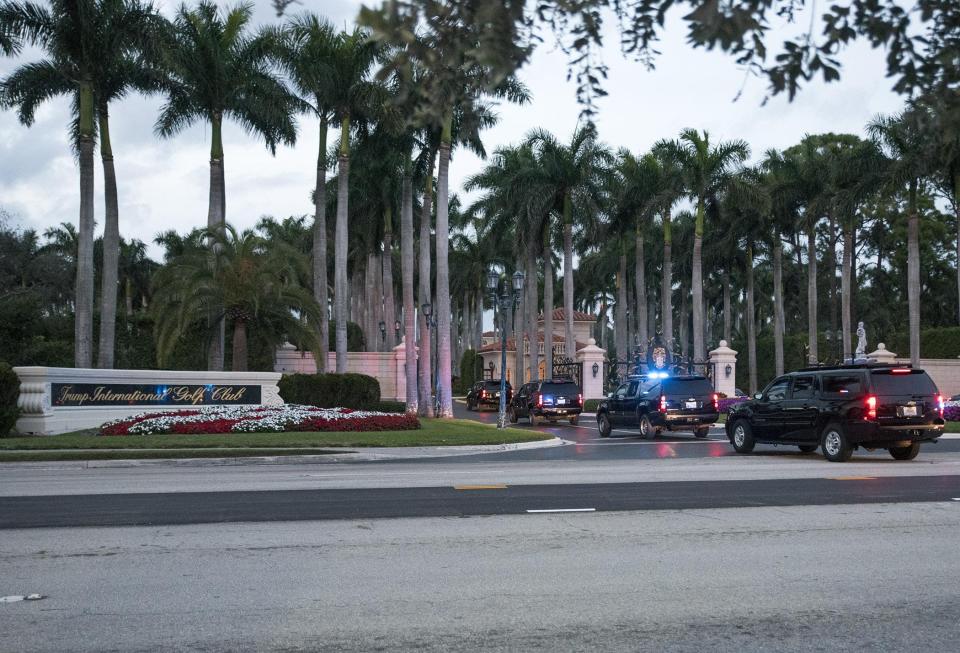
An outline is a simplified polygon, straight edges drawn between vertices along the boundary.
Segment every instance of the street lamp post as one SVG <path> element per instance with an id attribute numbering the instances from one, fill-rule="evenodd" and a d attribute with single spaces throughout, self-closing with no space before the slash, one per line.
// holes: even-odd
<path id="1" fill-rule="evenodd" d="M 427 330 L 427 339 L 432 342 L 433 329 L 436 327 L 436 320 L 432 313 L 432 305 L 429 303 L 422 303 L 421 308 Z M 439 382 L 439 376 L 436 371 L 436 366 L 435 362 L 437 357 L 436 346 L 432 346 L 433 354 L 431 357 L 431 374 L 437 378 L 437 385 Z M 435 409 L 434 416 L 438 415 L 436 409 L 439 402 L 439 396 L 437 396 L 433 403 Z M 431 378 L 431 388 L 434 388 Z"/>
<path id="2" fill-rule="evenodd" d="M 381 320 L 378 324 L 379 329 L 381 336 L 381 342 L 385 344 L 386 326 L 385 322 Z"/>
<path id="3" fill-rule="evenodd" d="M 491 269 L 487 275 L 487 289 L 495 311 L 499 310 L 501 318 L 501 354 L 500 377 L 499 411 L 497 429 L 506 429 L 506 345 L 507 339 L 506 320 L 509 313 L 517 304 L 521 295 L 524 284 L 524 274 L 519 271 L 515 272 L 512 277 L 512 285 L 510 289 L 504 288 L 503 293 L 498 293 L 500 282 L 500 274 L 495 270 Z M 517 348 L 519 356 L 520 345 L 518 343 Z"/>
<path id="4" fill-rule="evenodd" d="M 400 332 L 402 326 L 400 320 L 395 320 L 394 326 L 395 334 L 395 342 L 398 343 L 400 342 Z"/>

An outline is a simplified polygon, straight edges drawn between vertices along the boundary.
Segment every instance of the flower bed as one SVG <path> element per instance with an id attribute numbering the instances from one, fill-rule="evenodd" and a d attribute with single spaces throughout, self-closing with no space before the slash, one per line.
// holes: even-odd
<path id="1" fill-rule="evenodd" d="M 960 421 L 960 402 L 946 401 L 944 407 L 944 419 L 947 421 Z"/>
<path id="2" fill-rule="evenodd" d="M 322 408 L 289 404 L 275 407 L 213 407 L 157 413 L 146 413 L 107 422 L 100 428 L 100 435 L 111 436 L 169 434 L 275 433 L 297 431 L 350 432 L 412 430 L 420 428 L 419 420 L 413 415 L 354 410 L 345 408 Z"/>
<path id="3" fill-rule="evenodd" d="M 719 412 L 722 414 L 728 414 L 731 408 L 735 405 L 747 400 L 749 397 L 727 397 L 719 400 Z"/>

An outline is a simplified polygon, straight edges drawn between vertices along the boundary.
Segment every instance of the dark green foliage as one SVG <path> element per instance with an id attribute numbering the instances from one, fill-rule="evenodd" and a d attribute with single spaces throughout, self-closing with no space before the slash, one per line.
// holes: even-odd
<path id="1" fill-rule="evenodd" d="M 938 328 L 925 329 L 921 331 L 921 358 L 932 358 L 957 359 L 960 355 L 960 327 L 944 327 Z M 904 358 L 909 358 L 909 335 L 905 332 L 890 335 L 888 340 L 884 341 L 886 348 Z M 874 345 L 870 345 L 870 350 L 875 349 Z"/>
<path id="2" fill-rule="evenodd" d="M 372 410 L 389 413 L 404 413 L 406 409 L 406 406 L 404 402 L 396 401 L 383 400 L 368 408 Z"/>
<path id="3" fill-rule="evenodd" d="M 347 322 L 347 352 L 354 352 L 364 351 L 365 345 L 364 335 L 360 326 L 353 322 Z M 335 337 L 336 337 L 334 320 L 329 322 L 329 351 L 336 351 Z"/>
<path id="4" fill-rule="evenodd" d="M 339 407 L 376 410 L 380 403 L 380 391 L 379 382 L 374 378 L 366 375 L 353 373 L 337 374 L 329 373 L 312 375 L 304 374 L 283 375 L 279 383 L 280 395 L 286 403 L 309 405 L 326 408 Z"/>
<path id="5" fill-rule="evenodd" d="M 599 404 L 603 399 L 588 399 L 584 401 L 583 412 L 592 413 L 596 412 Z"/>
<path id="6" fill-rule="evenodd" d="M 454 389 L 455 392 L 462 395 L 467 393 L 474 382 L 483 378 L 482 359 L 476 351 L 472 349 L 466 349 L 462 355 L 460 365 L 460 376 Z"/>
<path id="7" fill-rule="evenodd" d="M 0 362 L 0 438 L 8 435 L 14 427 L 19 414 L 17 403 L 19 395 L 19 378 L 10 366 L 4 362 Z"/>

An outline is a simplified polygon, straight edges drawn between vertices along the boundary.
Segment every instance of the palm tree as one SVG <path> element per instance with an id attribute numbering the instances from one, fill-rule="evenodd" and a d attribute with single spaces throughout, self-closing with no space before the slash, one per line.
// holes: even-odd
<path id="1" fill-rule="evenodd" d="M 281 61 L 290 81 L 307 110 L 315 116 L 319 123 L 319 141 L 315 188 L 313 194 L 314 210 L 312 261 L 312 285 L 315 299 L 324 311 L 328 311 L 327 244 L 326 210 L 327 140 L 328 125 L 333 118 L 333 63 L 341 37 L 329 22 L 312 14 L 304 14 L 290 19 L 285 26 L 286 36 Z M 329 336 L 329 320 L 320 320 L 318 374 L 326 371 Z"/>
<path id="2" fill-rule="evenodd" d="M 920 356 L 920 256 L 919 243 L 920 217 L 918 207 L 918 196 L 921 184 L 934 173 L 934 163 L 929 154 L 928 133 L 923 129 L 922 118 L 917 110 L 909 110 L 897 115 L 876 117 L 867 127 L 870 134 L 888 157 L 886 169 L 883 174 L 886 186 L 896 192 L 907 191 L 907 285 L 910 356 L 912 365 L 918 365 Z"/>
<path id="3" fill-rule="evenodd" d="M 703 285 L 702 266 L 702 252 L 706 206 L 708 199 L 719 195 L 735 171 L 749 156 L 749 145 L 741 140 L 721 142 L 716 145 L 711 145 L 709 134 L 705 131 L 701 133 L 692 129 L 685 129 L 677 140 L 659 144 L 658 147 L 663 147 L 678 164 L 682 173 L 687 194 L 696 202 L 696 213 L 691 271 L 693 346 L 694 365 L 701 365 L 705 362 Z"/>
<path id="4" fill-rule="evenodd" d="M 540 182 L 541 192 L 546 194 L 550 213 L 562 224 L 563 253 L 563 287 L 566 355 L 572 358 L 575 352 L 575 341 L 573 330 L 574 279 L 573 274 L 573 235 L 575 218 L 584 219 L 597 213 L 596 208 L 599 204 L 603 174 L 612 157 L 607 147 L 600 143 L 594 125 L 584 125 L 575 130 L 568 144 L 562 144 L 551 134 L 541 129 L 534 130 L 526 138 L 533 147 L 542 178 Z M 545 333 L 552 333 L 552 302 L 545 305 Z M 547 319 L 551 320 L 550 328 L 546 324 Z"/>
<path id="5" fill-rule="evenodd" d="M 153 309 L 157 324 L 157 347 L 161 365 L 178 342 L 197 323 L 197 316 L 215 314 L 214 329 L 221 322 L 230 322 L 232 327 L 232 370 L 247 371 L 249 330 L 280 328 L 288 339 L 318 349 L 316 322 L 323 318 L 322 312 L 309 291 L 298 280 L 309 276 L 306 257 L 278 241 L 269 244 L 250 229 L 239 233 L 228 223 L 204 231 L 203 236 L 213 243 L 212 252 L 194 248 L 176 257 L 156 274 Z"/>
<path id="6" fill-rule="evenodd" d="M 247 132 L 260 136 L 272 153 L 280 143 L 292 145 L 297 137 L 292 115 L 299 104 L 273 72 L 271 58 L 282 53 L 276 31 L 264 30 L 251 35 L 247 28 L 252 16 L 253 4 L 241 4 L 223 13 L 212 0 L 202 0 L 192 9 L 183 4 L 177 12 L 170 44 L 163 58 L 169 77 L 163 84 L 167 97 L 154 129 L 161 137 L 171 137 L 197 121 L 209 122 L 211 129 L 210 178 L 207 228 L 212 231 L 225 223 L 225 187 L 222 129 L 225 118 L 235 119 Z M 213 336 L 208 353 L 208 367 L 213 370 L 223 369 L 223 332 Z"/>
<path id="7" fill-rule="evenodd" d="M 652 149 L 654 167 L 653 172 L 655 176 L 653 184 L 657 190 L 651 206 L 652 212 L 660 214 L 663 238 L 663 247 L 661 277 L 661 329 L 665 344 L 669 350 L 673 352 L 674 338 L 672 296 L 673 292 L 672 257 L 673 238 L 672 229 L 672 208 L 683 193 L 683 180 L 678 163 L 675 159 L 671 148 L 666 147 L 666 141 L 661 141 Z"/>
<path id="8" fill-rule="evenodd" d="M 93 156 L 98 118 L 105 177 L 106 216 L 102 315 L 98 363 L 99 367 L 112 367 L 113 362 L 119 241 L 116 184 L 109 133 L 108 104 L 123 96 L 131 86 L 152 87 L 156 84 L 145 71 L 137 52 L 159 28 L 160 20 L 151 5 L 134 0 L 53 0 L 49 8 L 29 2 L 6 2 L 0 5 L 0 50 L 13 54 L 23 43 L 43 48 L 48 58 L 19 67 L 0 86 L 0 106 L 18 107 L 20 121 L 27 126 L 33 124 L 36 108 L 46 100 L 62 95 L 69 95 L 73 101 L 72 142 L 78 154 L 80 170 L 80 197 L 75 304 L 75 365 L 80 368 L 92 365 L 94 282 Z"/>

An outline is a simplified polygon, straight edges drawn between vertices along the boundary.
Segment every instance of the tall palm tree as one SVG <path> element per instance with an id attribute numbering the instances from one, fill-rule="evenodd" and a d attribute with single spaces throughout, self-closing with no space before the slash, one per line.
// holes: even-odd
<path id="1" fill-rule="evenodd" d="M 563 293 L 565 348 L 567 357 L 573 357 L 576 345 L 573 330 L 574 279 L 573 272 L 573 235 L 576 219 L 585 219 L 597 213 L 605 168 L 613 158 L 608 148 L 600 143 L 594 126 L 589 124 L 576 128 L 568 143 L 562 143 L 546 130 L 536 129 L 527 136 L 527 140 L 533 147 L 541 175 L 541 192 L 546 195 L 550 213 L 562 226 L 563 257 Z M 545 306 L 545 333 L 552 333 L 552 302 Z M 546 319 L 551 319 L 551 327 L 546 326 Z"/>
<path id="2" fill-rule="evenodd" d="M 213 243 L 212 252 L 192 249 L 174 258 L 156 275 L 153 309 L 157 322 L 157 349 L 161 365 L 179 340 L 195 325 L 198 316 L 216 312 L 216 322 L 230 322 L 232 327 L 232 370 L 247 371 L 249 330 L 258 328 L 279 327 L 287 338 L 317 350 L 315 321 L 322 319 L 322 312 L 309 291 L 298 282 L 309 275 L 306 258 L 302 254 L 278 241 L 269 244 L 250 229 L 239 233 L 230 225 L 225 223 L 203 233 Z"/>
<path id="3" fill-rule="evenodd" d="M 314 297 L 324 312 L 328 311 L 329 298 L 327 272 L 327 258 L 328 252 L 326 220 L 327 130 L 333 116 L 333 63 L 341 37 L 328 21 L 313 14 L 307 13 L 289 19 L 284 27 L 285 33 L 280 60 L 291 83 L 307 110 L 319 121 L 319 141 L 316 174 L 316 183 L 313 194 L 314 208 L 314 220 L 312 232 L 312 284 Z M 319 358 L 317 362 L 317 373 L 326 372 L 329 337 L 329 319 L 319 320 Z"/>
<path id="4" fill-rule="evenodd" d="M 654 186 L 657 190 L 651 206 L 653 213 L 660 213 L 663 241 L 661 277 L 661 331 L 667 348 L 672 352 L 674 345 L 673 312 L 672 300 L 673 288 L 673 274 L 672 251 L 673 247 L 672 210 L 678 199 L 682 196 L 684 188 L 681 170 L 671 148 L 666 146 L 667 141 L 661 141 L 655 145 L 651 152 L 655 166 L 653 171 L 655 176 Z"/>
<path id="5" fill-rule="evenodd" d="M 175 19 L 169 45 L 163 58 L 169 76 L 164 83 L 166 98 L 154 129 L 161 137 L 172 137 L 197 121 L 208 123 L 211 129 L 210 176 L 207 228 L 214 231 L 225 223 L 225 186 L 222 132 L 224 120 L 229 118 L 240 124 L 246 131 L 262 138 L 272 153 L 279 143 L 293 145 L 297 136 L 292 114 L 300 105 L 282 83 L 273 70 L 272 59 L 282 52 L 276 31 L 266 29 L 252 35 L 248 29 L 253 9 L 253 4 L 241 4 L 223 13 L 212 0 L 202 0 L 194 7 L 180 6 Z M 208 352 L 208 367 L 213 370 L 223 369 L 223 331 L 212 338 Z"/>
<path id="6" fill-rule="evenodd" d="M 660 144 L 678 164 L 682 173 L 687 194 L 696 204 L 696 213 L 691 271 L 693 348 L 694 365 L 705 365 L 706 355 L 704 339 L 704 321 L 702 251 L 707 199 L 718 196 L 736 170 L 750 155 L 749 145 L 743 140 L 725 141 L 712 146 L 709 134 L 705 131 L 701 133 L 692 129 L 683 130 L 678 140 Z"/>
<path id="7" fill-rule="evenodd" d="M 108 124 L 108 103 L 124 95 L 130 86 L 142 82 L 148 86 L 137 51 L 159 27 L 159 20 L 151 5 L 134 0 L 53 0 L 48 8 L 28 1 L 10 1 L 0 4 L 0 48 L 11 54 L 23 44 L 37 46 L 46 52 L 47 58 L 20 67 L 0 84 L 0 106 L 18 107 L 20 121 L 29 127 L 33 122 L 36 110 L 44 101 L 62 95 L 70 96 L 73 104 L 72 143 L 78 154 L 80 173 L 80 196 L 75 303 L 75 366 L 90 367 L 93 361 L 94 242 L 93 196 L 94 192 L 93 159 L 98 117 L 105 174 L 106 205 L 105 256 L 99 366 L 111 368 L 113 361 L 113 334 L 116 310 L 117 262 L 119 243 L 116 186 Z"/>
<path id="8" fill-rule="evenodd" d="M 906 191 L 907 209 L 907 284 L 910 357 L 912 365 L 918 365 L 920 356 L 920 256 L 919 241 L 920 221 L 918 198 L 921 184 L 934 174 L 935 163 L 929 155 L 930 143 L 918 110 L 908 110 L 897 115 L 876 117 L 867 127 L 868 131 L 887 156 L 888 160 L 883 176 L 887 187 L 897 192 Z"/>

